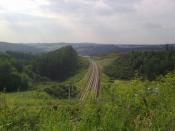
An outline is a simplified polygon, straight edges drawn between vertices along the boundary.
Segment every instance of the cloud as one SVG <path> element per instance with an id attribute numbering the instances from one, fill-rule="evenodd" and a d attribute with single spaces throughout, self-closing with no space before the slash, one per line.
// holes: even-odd
<path id="1" fill-rule="evenodd" d="M 92 42 L 113 43 L 161 43 L 174 42 L 175 40 L 174 35 L 173 37 L 175 26 L 175 1 L 173 0 L 13 0 L 13 2 L 10 0 L 0 0 L 0 31 L 4 33 L 0 35 L 0 41 L 12 41 L 16 42 L 20 41 L 27 42 L 35 42 L 39 41 L 48 42 L 57 42 L 61 41 L 70 42 L 77 42 L 88 41 Z"/>

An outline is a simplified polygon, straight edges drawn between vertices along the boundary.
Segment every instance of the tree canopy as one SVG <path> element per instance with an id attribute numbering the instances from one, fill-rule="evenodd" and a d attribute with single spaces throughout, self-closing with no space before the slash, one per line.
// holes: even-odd
<path id="1" fill-rule="evenodd" d="M 35 63 L 33 67 L 34 72 L 35 72 L 41 75 L 41 76 L 45 76 L 51 79 L 51 80 L 62 81 L 64 80 L 74 73 L 75 73 L 78 67 L 79 59 L 77 53 L 71 46 L 69 46 L 53 51 L 41 56 Z"/>
<path id="2" fill-rule="evenodd" d="M 125 80 L 131 79 L 136 75 L 138 75 L 144 79 L 153 80 L 158 76 L 161 75 L 163 75 L 174 69 L 175 65 L 175 50 L 171 49 L 166 49 L 168 50 L 158 51 L 134 52 L 126 54 L 121 54 L 119 58 L 117 58 L 114 62 L 109 65 L 105 67 L 105 73 L 114 78 L 121 79 L 127 79 Z"/>
<path id="3" fill-rule="evenodd" d="M 3 60 L 1 58 L 0 65 L 0 91 L 5 91 L 10 92 L 19 90 L 21 91 L 29 89 L 31 85 L 30 84 L 30 80 L 28 76 L 23 72 L 22 73 L 18 72 L 14 65 L 13 66 L 13 61 L 9 59 Z"/>

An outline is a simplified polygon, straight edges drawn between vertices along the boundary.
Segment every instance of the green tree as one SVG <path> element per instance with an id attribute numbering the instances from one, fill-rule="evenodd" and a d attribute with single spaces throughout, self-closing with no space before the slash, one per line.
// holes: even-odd
<path id="1" fill-rule="evenodd" d="M 10 64 L 10 61 L 6 60 L 2 61 L 0 61 L 0 91 L 4 91 L 4 90 L 8 92 L 11 92 L 19 90 L 26 90 L 30 88 L 30 84 L 29 84 L 30 82 L 27 76 L 27 75 L 22 74 L 18 72 L 17 71 L 13 66 L 11 62 Z"/>
<path id="2" fill-rule="evenodd" d="M 62 81 L 64 80 L 76 72 L 78 68 L 79 64 L 79 58 L 76 51 L 70 46 L 68 46 L 57 50 L 44 55 L 34 63 L 33 68 L 34 72 L 40 74 L 41 76 L 45 76 L 53 80 Z"/>

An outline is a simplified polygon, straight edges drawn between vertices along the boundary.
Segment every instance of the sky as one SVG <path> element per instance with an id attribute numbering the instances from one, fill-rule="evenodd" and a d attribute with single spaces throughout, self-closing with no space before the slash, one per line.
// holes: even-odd
<path id="1" fill-rule="evenodd" d="M 97 43 L 130 44 L 156 44 L 175 43 L 175 0 L 0 0 L 0 41 L 15 42 L 33 43 L 44 42 L 93 42 Z"/>

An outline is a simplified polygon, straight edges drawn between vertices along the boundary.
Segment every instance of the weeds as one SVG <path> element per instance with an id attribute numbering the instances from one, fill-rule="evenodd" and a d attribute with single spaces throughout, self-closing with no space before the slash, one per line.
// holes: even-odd
<path id="1" fill-rule="evenodd" d="M 86 103 L 80 103 L 76 98 L 71 101 L 65 100 L 61 100 L 48 96 L 48 94 L 41 91 L 41 92 L 32 91 L 24 94 L 19 93 L 13 94 L 8 94 L 0 93 L 0 130 L 5 131 L 74 131 L 140 131 L 144 130 L 157 131 L 157 130 L 164 131 L 164 130 L 171 131 L 175 130 L 175 102 L 174 104 L 175 96 L 175 76 L 169 73 L 168 75 L 158 80 L 153 82 L 136 80 L 128 81 L 114 81 L 113 83 L 109 83 L 106 80 L 102 85 L 102 89 L 100 97 L 98 102 L 87 101 Z"/>

